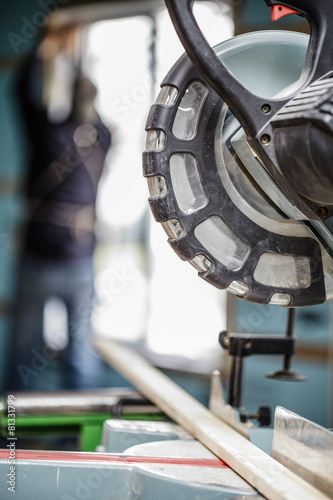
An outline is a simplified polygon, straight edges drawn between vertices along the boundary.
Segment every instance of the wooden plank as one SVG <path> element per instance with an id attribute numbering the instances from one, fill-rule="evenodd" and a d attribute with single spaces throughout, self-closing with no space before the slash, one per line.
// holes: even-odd
<path id="1" fill-rule="evenodd" d="M 142 357 L 130 349 L 110 340 L 95 339 L 95 346 L 105 360 L 138 389 L 144 396 L 155 404 L 189 433 L 225 462 L 257 490 L 270 500 L 329 500 L 327 496 L 310 485 L 247 440 L 233 429 L 213 415 L 210 411 Z"/>

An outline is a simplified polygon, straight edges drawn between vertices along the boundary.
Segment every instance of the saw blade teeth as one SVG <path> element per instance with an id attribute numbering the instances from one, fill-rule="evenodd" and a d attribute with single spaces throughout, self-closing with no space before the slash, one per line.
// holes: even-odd
<path id="1" fill-rule="evenodd" d="M 288 307 L 291 301 L 291 298 L 289 294 L 283 293 L 276 293 L 272 295 L 270 300 L 269 303 L 275 305 L 279 305 L 284 307 Z"/>
<path id="2" fill-rule="evenodd" d="M 227 288 L 227 292 L 228 291 L 235 295 L 239 297 L 243 297 L 248 293 L 250 289 L 248 285 L 245 283 L 239 280 L 235 280 L 231 282 Z"/>
<path id="3" fill-rule="evenodd" d="M 200 254 L 189 260 L 190 264 L 195 267 L 199 273 L 204 273 L 209 271 L 213 266 L 212 262 L 204 255 Z"/>
<path id="4" fill-rule="evenodd" d="M 165 142 L 165 133 L 163 130 L 157 129 L 151 129 L 147 131 L 146 142 L 146 151 L 160 151 L 164 148 Z"/>
<path id="5" fill-rule="evenodd" d="M 178 219 L 173 218 L 168 220 L 164 222 L 162 222 L 162 225 L 169 238 L 173 240 L 174 239 L 180 238 L 184 236 L 185 235 L 185 231 L 181 223 Z"/>
<path id="6" fill-rule="evenodd" d="M 170 107 L 174 105 L 177 99 L 178 95 L 178 90 L 176 87 L 168 85 L 163 85 L 156 99 L 155 104 L 158 104 Z"/>
<path id="7" fill-rule="evenodd" d="M 153 198 L 158 197 L 164 197 L 167 193 L 167 186 L 166 181 L 164 176 L 160 175 L 154 175 L 156 176 L 151 176 L 147 178 L 149 192 L 151 197 Z"/>

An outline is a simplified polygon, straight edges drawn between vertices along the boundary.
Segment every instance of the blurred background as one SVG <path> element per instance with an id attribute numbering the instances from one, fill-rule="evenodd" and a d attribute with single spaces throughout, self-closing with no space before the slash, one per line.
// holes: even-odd
<path id="1" fill-rule="evenodd" d="M 167 244 L 167 238 L 161 227 L 153 221 L 147 204 L 148 192 L 146 182 L 142 175 L 141 156 L 145 146 L 145 121 L 150 107 L 158 94 L 160 82 L 183 52 L 162 0 L 112 0 L 95 2 L 91 0 L 22 0 L 1 5 L 0 22 L 0 158 L 0 392 L 5 390 L 5 375 L 11 361 L 8 356 L 11 314 L 22 233 L 27 211 L 22 189 L 27 169 L 28 144 L 20 116 L 15 90 L 17 75 L 23 61 L 38 45 L 42 32 L 72 28 L 69 44 L 76 62 L 97 88 L 96 110 L 112 133 L 112 144 L 98 188 L 96 229 L 97 243 L 94 256 L 96 294 L 92 322 L 95 335 L 126 342 L 142 353 L 206 404 L 208 398 L 209 376 L 214 367 L 228 374 L 228 363 L 222 360 L 222 351 L 218 343 L 218 333 L 227 328 L 232 332 L 285 333 L 286 311 L 276 306 L 256 306 L 241 301 L 199 279 L 191 266 L 180 261 Z M 264 379 L 264 374 L 279 368 L 281 359 L 249 359 L 246 366 L 245 404 L 249 409 L 276 402 L 323 425 L 333 426 L 331 305 L 327 304 L 297 311 L 296 334 L 299 339 L 295 368 L 308 376 L 308 382 L 301 384 L 280 382 Z M 295 15 L 273 24 L 262 0 L 202 0 L 195 3 L 195 15 L 209 42 L 214 45 L 236 34 L 262 29 L 287 29 L 307 32 L 307 25 Z M 60 53 L 49 76 L 47 106 L 51 121 L 65 119 L 69 112 L 70 92 L 73 77 Z M 44 310 L 44 340 L 55 352 L 64 349 L 68 340 L 66 328 L 66 307 L 58 297 L 49 297 Z M 60 367 L 56 356 L 47 363 L 41 375 L 32 380 L 29 390 L 46 390 L 63 389 Z M 100 387 L 127 385 L 126 381 L 105 365 Z"/>

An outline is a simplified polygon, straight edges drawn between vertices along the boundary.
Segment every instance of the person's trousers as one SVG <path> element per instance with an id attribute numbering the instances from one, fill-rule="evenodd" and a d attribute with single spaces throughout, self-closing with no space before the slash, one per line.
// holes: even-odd
<path id="1" fill-rule="evenodd" d="M 34 255 L 27 255 L 22 262 L 19 274 L 17 295 L 13 313 L 13 329 L 10 341 L 9 366 L 7 373 L 7 385 L 6 390 L 16 391 L 23 390 L 32 390 L 36 387 L 40 390 L 47 389 L 43 384 L 43 379 L 50 364 L 56 359 L 61 371 L 61 375 L 64 380 L 64 388 L 73 389 L 98 387 L 102 360 L 95 352 L 92 345 L 91 317 L 94 294 L 94 279 L 92 257 L 66 261 L 62 261 L 40 258 Z M 43 336 L 43 325 L 44 307 L 47 300 L 55 297 L 61 299 L 66 306 L 68 322 L 67 328 L 68 340 L 67 346 L 60 352 L 56 352 L 46 345 Z"/>

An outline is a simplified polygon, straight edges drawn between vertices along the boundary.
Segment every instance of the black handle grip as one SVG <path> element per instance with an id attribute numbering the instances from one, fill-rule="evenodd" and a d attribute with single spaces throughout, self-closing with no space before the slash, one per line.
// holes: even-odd
<path id="1" fill-rule="evenodd" d="M 272 111 L 271 116 L 278 112 L 293 96 L 287 99 L 263 99 L 250 92 L 233 76 L 218 58 L 204 37 L 197 23 L 193 13 L 193 0 L 164 0 L 178 35 L 188 55 L 201 74 L 228 105 L 243 127 L 248 137 L 257 137 L 262 129 L 266 126 L 270 119 L 263 111 L 263 104 L 269 104 Z M 314 81 L 332 71 L 333 63 L 332 59 L 333 37 L 333 0 L 291 0 L 287 2 L 278 0 L 265 0 L 268 5 L 283 5 L 296 10 L 308 18 L 311 28 L 311 35 L 304 69 L 299 89 L 309 85 Z"/>

